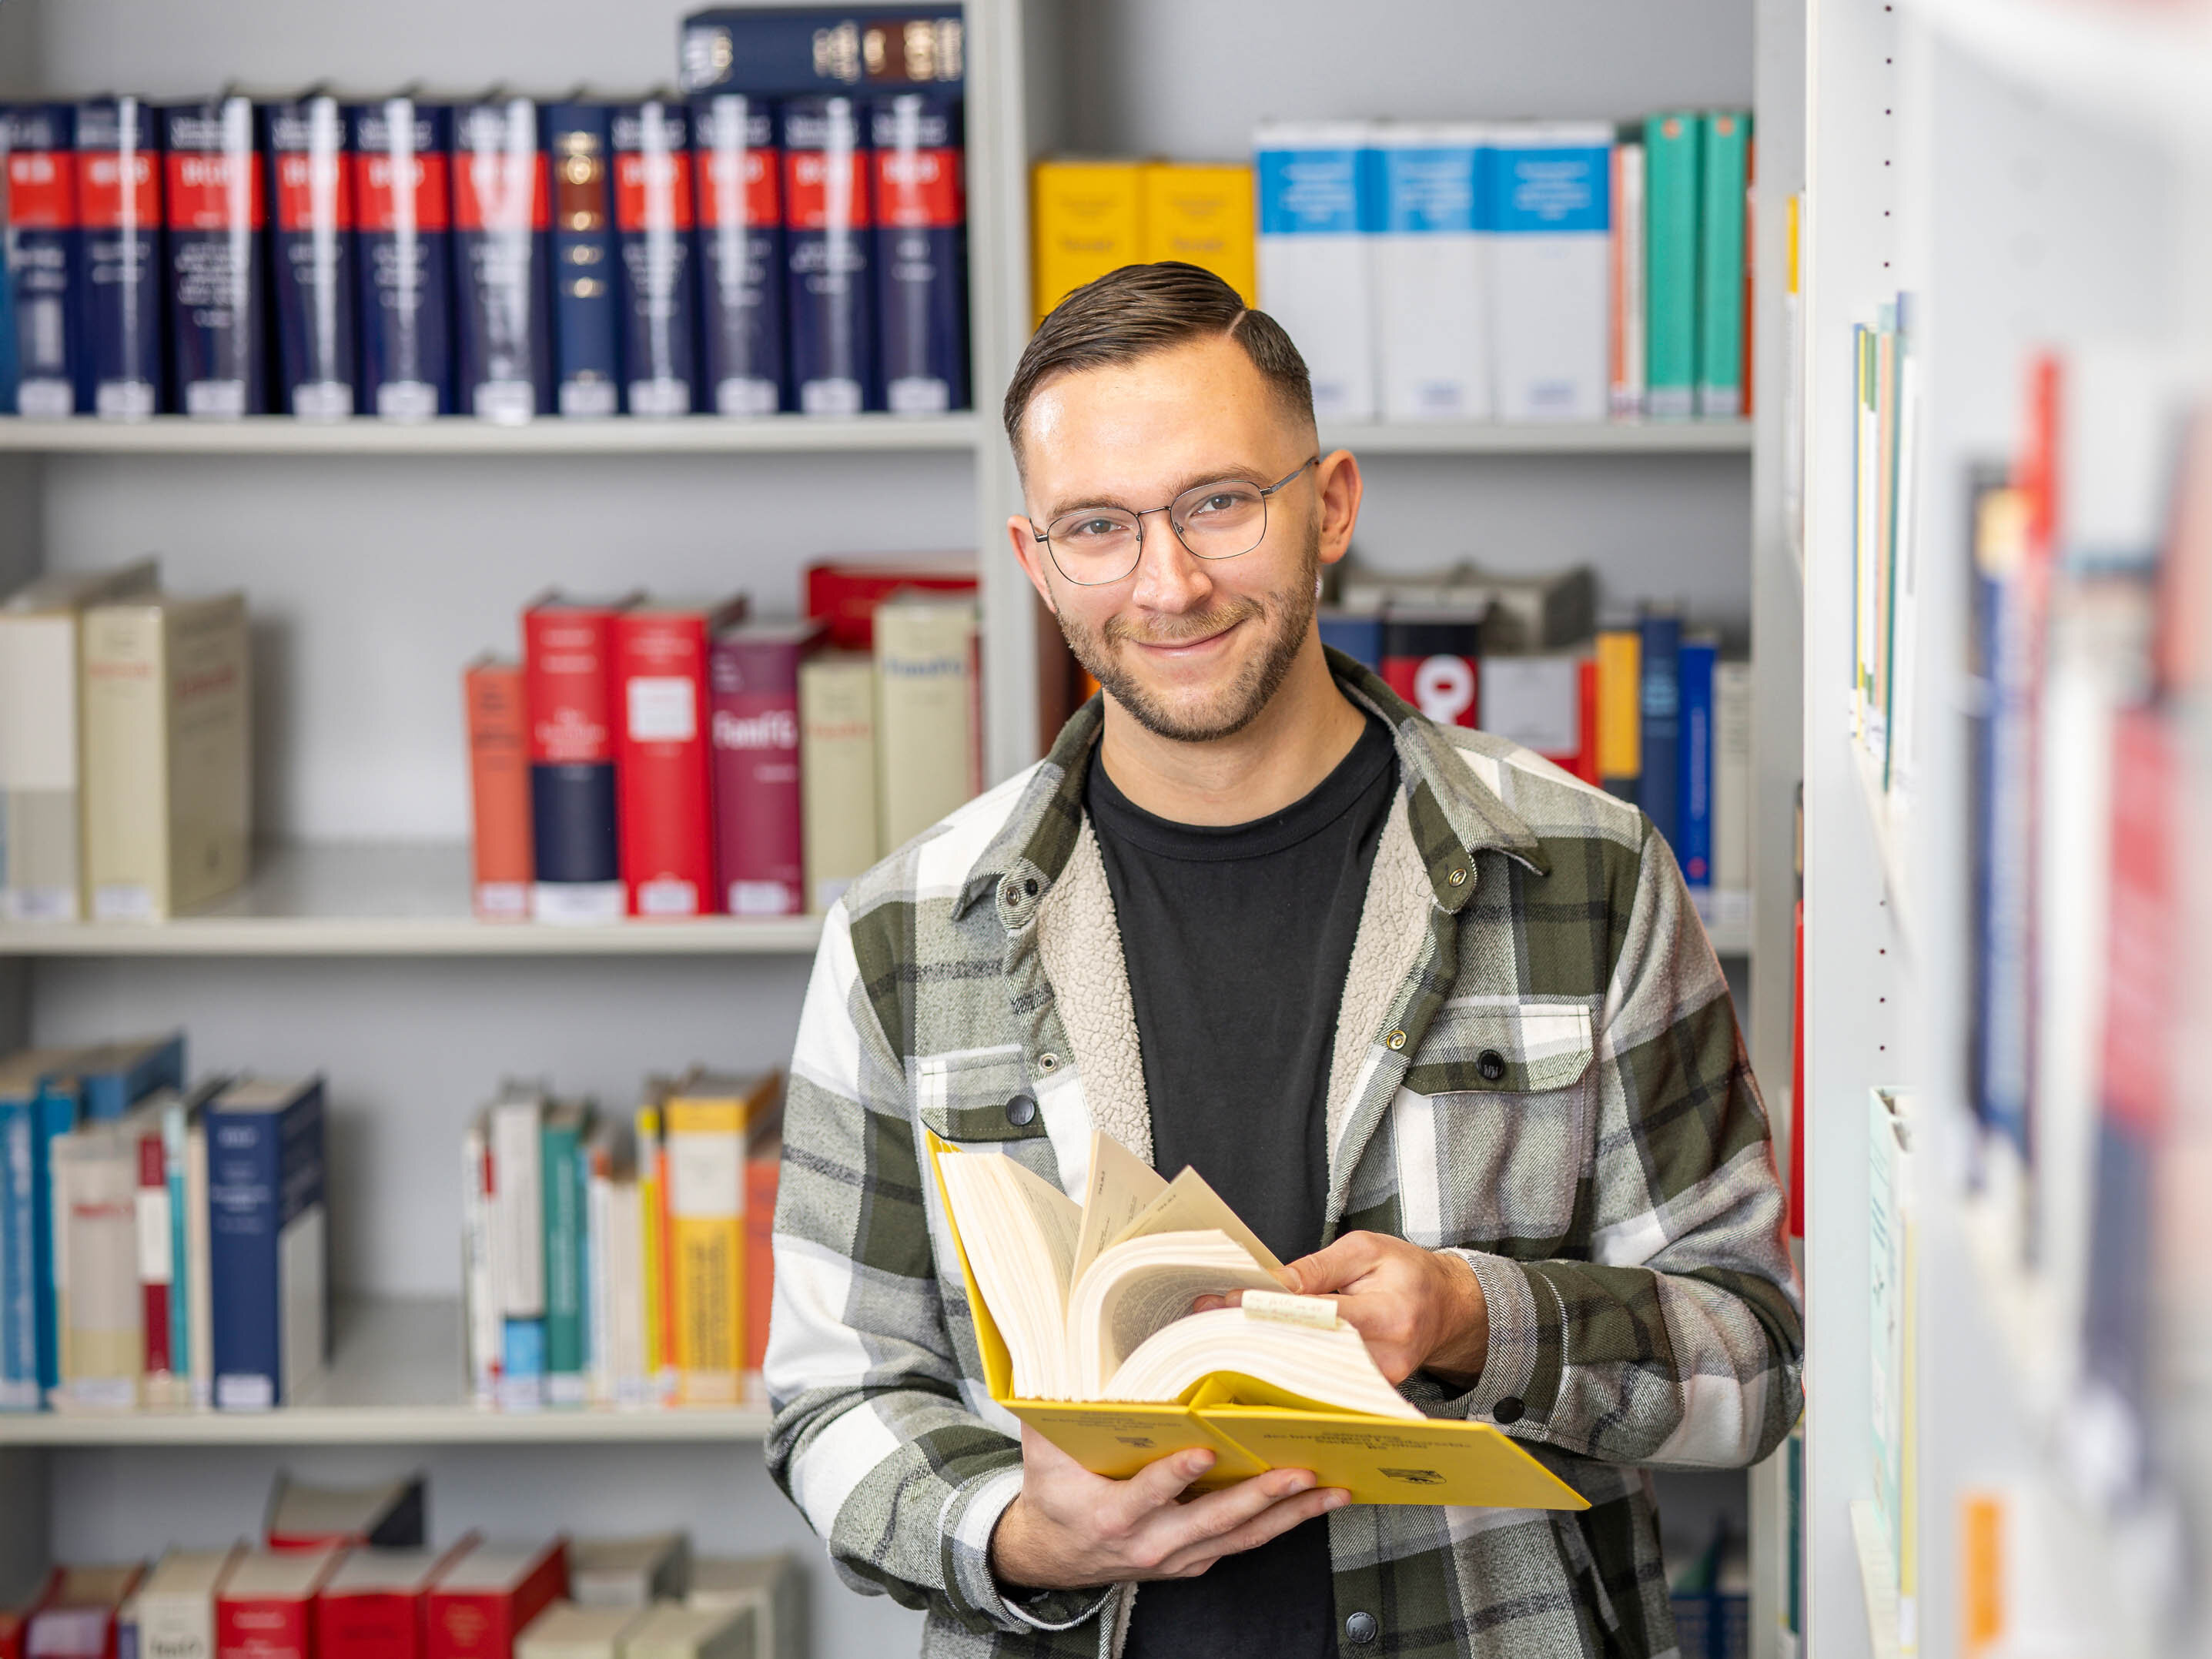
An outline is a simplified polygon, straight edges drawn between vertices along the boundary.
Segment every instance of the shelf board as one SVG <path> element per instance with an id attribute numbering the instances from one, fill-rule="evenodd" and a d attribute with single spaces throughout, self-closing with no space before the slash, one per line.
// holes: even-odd
<path id="1" fill-rule="evenodd" d="M 466 1397 L 461 1349 L 461 1313 L 457 1301 L 376 1297 L 339 1305 L 332 1364 L 291 1406 L 260 1412 L 165 1409 L 0 1413 L 0 1445 L 85 1446 L 757 1442 L 766 1432 L 770 1413 L 757 1404 L 726 1407 L 580 1407 L 503 1411 L 474 1404 Z"/>
<path id="2" fill-rule="evenodd" d="M 1366 454 L 1492 454 L 1749 453 L 1753 441 L 1753 423 L 1747 421 L 1631 422 L 1522 422 L 1442 421 L 1432 422 L 1324 422 L 1320 437 L 1324 450 L 1340 447 Z"/>
<path id="3" fill-rule="evenodd" d="M 1864 747 L 1854 741 L 1850 744 L 1854 774 L 1867 811 L 1883 880 L 1899 937 L 1910 951 L 1916 938 L 1914 905 L 1905 848 L 1907 813 L 1905 799 L 1883 788 L 1875 760 Z"/>
<path id="4" fill-rule="evenodd" d="M 820 937 L 818 916 L 748 919 L 718 917 L 574 927 L 478 921 L 469 913 L 470 860 L 466 848 L 444 845 L 329 844 L 262 848 L 253 877 L 241 891 L 192 916 L 159 923 L 0 924 L 0 957 L 287 957 L 796 955 L 811 953 Z"/>
<path id="5" fill-rule="evenodd" d="M 81 454 L 287 456 L 510 456 L 635 455 L 876 452 L 972 452 L 983 428 L 973 412 L 931 416 L 865 416 L 837 418 L 782 416 L 748 420 L 701 416 L 672 419 L 539 420 L 507 426 L 457 416 L 411 423 L 361 418 L 321 423 L 273 415 L 219 422 L 167 415 L 140 422 L 111 422 L 91 418 L 50 421 L 0 418 L 0 452 Z"/>

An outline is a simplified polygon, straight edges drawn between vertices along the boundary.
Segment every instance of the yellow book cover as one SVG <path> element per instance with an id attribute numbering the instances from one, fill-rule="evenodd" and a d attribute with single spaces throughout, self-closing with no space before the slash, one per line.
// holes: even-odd
<path id="1" fill-rule="evenodd" d="M 1034 321 L 1041 321 L 1057 302 L 1075 288 L 1143 257 L 1141 165 L 1135 161 L 1063 159 L 1038 161 L 1033 168 L 1032 214 Z"/>
<path id="2" fill-rule="evenodd" d="M 695 1071 L 676 1085 L 663 1105 L 672 1298 L 673 1349 L 682 1400 L 686 1404 L 734 1404 L 740 1399 L 744 1352 L 744 1164 L 747 1132 L 755 1116 L 775 1101 L 778 1078 L 775 1072 L 744 1078 Z"/>
<path id="3" fill-rule="evenodd" d="M 1080 1206 L 1008 1159 L 973 1158 L 929 1134 L 932 1171 L 953 1237 L 992 1398 L 1096 1473 L 1123 1479 L 1163 1455 L 1203 1445 L 1218 1458 L 1200 1486 L 1217 1486 L 1279 1467 L 1303 1468 L 1362 1503 L 1576 1510 L 1588 1503 L 1493 1425 L 1425 1417 L 1391 1389 L 1328 1299 L 1285 1296 L 1256 1288 L 1280 1281 L 1281 1266 L 1191 1170 L 1169 1183 L 1103 1133 L 1093 1133 L 1085 1199 Z M 1067 1336 L 1074 1357 L 1063 1356 L 1059 1392 L 1088 1391 L 1089 1398 L 1049 1398 L 1017 1389 L 1017 1356 L 977 1279 L 977 1251 L 982 1258 L 1032 1370 L 1053 1357 L 1037 1351 L 1036 1309 L 1015 1291 L 1056 1275 L 1062 1291 L 1044 1322 Z M 1243 1288 L 1244 1308 L 1182 1314 L 1197 1293 Z M 1167 1398 L 1145 1395 L 1146 1379 L 1190 1379 Z M 1371 1400 L 1376 1410 L 1346 1409 L 1316 1394 Z M 1225 1356 L 1249 1370 L 1206 1362 Z"/>
<path id="4" fill-rule="evenodd" d="M 667 1214 L 664 1200 L 665 1179 L 659 1097 L 657 1094 L 636 1112 L 637 1164 L 641 1218 L 642 1285 L 636 1288 L 643 1298 L 647 1374 L 664 1398 L 667 1394 L 666 1376 L 673 1369 L 668 1337 Z"/>
<path id="5" fill-rule="evenodd" d="M 1601 780 L 1633 779 L 1640 775 L 1640 635 L 1635 628 L 1601 629 L 1596 635 L 1597 711 L 1596 769 Z"/>
<path id="6" fill-rule="evenodd" d="M 1249 165 L 1151 161 L 1141 167 L 1142 258 L 1147 262 L 1174 260 L 1193 264 L 1221 276 L 1250 305 L 1256 291 L 1256 251 L 1255 237 L 1255 185 Z"/>

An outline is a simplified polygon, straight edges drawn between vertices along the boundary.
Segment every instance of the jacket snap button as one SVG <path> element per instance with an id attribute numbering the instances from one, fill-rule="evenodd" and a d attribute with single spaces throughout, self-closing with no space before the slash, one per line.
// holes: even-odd
<path id="1" fill-rule="evenodd" d="M 1518 1396 L 1508 1395 L 1501 1398 L 1493 1407 L 1492 1414 L 1495 1421 L 1501 1425 L 1510 1425 L 1520 1420 L 1525 1413 L 1525 1404 Z"/>
<path id="2" fill-rule="evenodd" d="M 1449 884 L 1455 887 L 1463 884 L 1467 878 L 1467 871 L 1463 868 L 1455 868 L 1449 872 L 1447 878 Z"/>
<path id="3" fill-rule="evenodd" d="M 1040 892 L 1040 884 L 1034 877 L 1024 880 L 1023 890 L 1027 896 L 1033 897 Z"/>
<path id="4" fill-rule="evenodd" d="M 1491 1082 L 1498 1081 L 1504 1077 L 1507 1068 L 1504 1057 L 1495 1049 L 1484 1049 L 1478 1057 L 1477 1068 L 1481 1077 Z"/>
<path id="5" fill-rule="evenodd" d="M 1035 1121 L 1038 1109 L 1036 1100 L 1031 1096 L 1024 1092 L 1012 1097 L 1006 1104 L 1005 1112 L 1008 1123 L 1016 1127 L 1026 1127 Z"/>
<path id="6" fill-rule="evenodd" d="M 1015 878 L 1009 877 L 1002 884 L 1000 896 L 1003 902 L 1010 907 L 1018 905 L 1022 896 L 1019 884 Z"/>
<path id="7" fill-rule="evenodd" d="M 1038 1054 L 1036 1063 L 1040 1070 L 1048 1073 L 1055 1071 L 1060 1060 L 1055 1053 L 1045 1052 Z"/>
<path id="8" fill-rule="evenodd" d="M 1401 1029 L 1390 1031 L 1386 1039 L 1387 1046 L 1393 1051 L 1403 1050 L 1407 1039 L 1404 1030 Z"/>
<path id="9" fill-rule="evenodd" d="M 1372 1614 L 1363 1610 L 1352 1613 L 1345 1620 L 1345 1632 L 1348 1640 L 1354 1644 L 1364 1645 L 1374 1641 L 1377 1633 L 1377 1622 Z"/>

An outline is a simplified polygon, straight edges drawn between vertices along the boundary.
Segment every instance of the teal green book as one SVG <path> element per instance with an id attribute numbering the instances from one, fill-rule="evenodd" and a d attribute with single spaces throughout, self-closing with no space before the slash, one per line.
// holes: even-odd
<path id="1" fill-rule="evenodd" d="M 546 1395 L 550 1404 L 585 1404 L 586 1391 L 584 1310 L 584 1197 L 580 1152 L 587 1126 L 587 1109 L 577 1103 L 562 1103 L 547 1110 L 541 1132 L 544 1243 Z"/>
<path id="2" fill-rule="evenodd" d="M 1686 419 L 1694 416 L 1698 363 L 1698 328 L 1702 121 L 1695 112 L 1678 112 L 1651 116 L 1645 124 L 1646 177 L 1646 313 L 1647 414 L 1656 418 Z"/>
<path id="3" fill-rule="evenodd" d="M 1705 418 L 1740 418 L 1745 409 L 1746 216 L 1750 163 L 1751 117 L 1747 112 L 1723 111 L 1702 117 L 1702 173 L 1696 413 Z"/>

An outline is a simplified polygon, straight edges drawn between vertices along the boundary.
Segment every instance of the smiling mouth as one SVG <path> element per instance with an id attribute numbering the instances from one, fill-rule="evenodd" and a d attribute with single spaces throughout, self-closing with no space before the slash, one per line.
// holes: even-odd
<path id="1" fill-rule="evenodd" d="M 1239 617 L 1206 634 L 1186 639 L 1159 641 L 1130 640 L 1129 643 L 1139 646 L 1148 652 L 1167 656 L 1172 656 L 1194 652 L 1220 641 L 1240 626 L 1246 618 Z"/>

